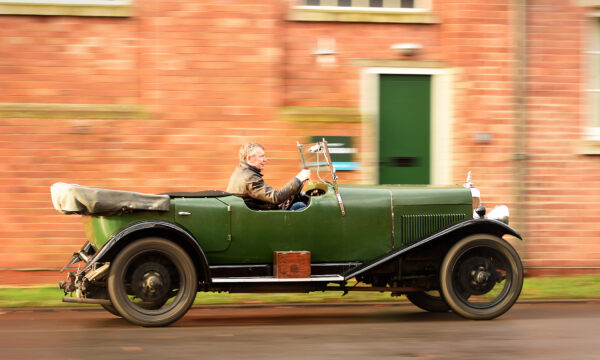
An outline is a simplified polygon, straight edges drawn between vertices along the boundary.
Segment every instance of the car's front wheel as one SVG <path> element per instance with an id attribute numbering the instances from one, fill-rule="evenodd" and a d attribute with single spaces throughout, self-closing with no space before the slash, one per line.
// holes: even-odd
<path id="1" fill-rule="evenodd" d="M 510 309 L 519 297 L 523 282 L 523 268 L 518 254 L 511 245 L 499 237 L 487 234 L 479 234 L 466 237 L 455 244 L 446 255 L 442 264 L 440 276 L 441 293 L 447 303 L 454 312 L 466 318 L 478 320 L 491 319 L 501 315 Z"/>
<path id="2" fill-rule="evenodd" d="M 108 281 L 108 291 L 112 303 L 119 314 L 134 324 L 148 327 L 165 326 L 175 322 L 184 315 L 193 303 L 197 289 L 197 275 L 193 262 L 185 251 L 179 246 L 171 241 L 161 238 L 150 237 L 137 240 L 125 247 L 116 257 L 111 265 Z"/>

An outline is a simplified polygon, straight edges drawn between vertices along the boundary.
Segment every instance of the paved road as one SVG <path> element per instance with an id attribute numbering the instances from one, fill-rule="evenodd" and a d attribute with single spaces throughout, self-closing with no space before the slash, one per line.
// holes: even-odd
<path id="1" fill-rule="evenodd" d="M 98 308 L 55 309 L 43 310 L 36 309 L 0 310 L 0 359 L 7 359 L 307 359 L 600 359 L 600 302 L 520 303 L 500 318 L 490 321 L 474 321 L 464 320 L 451 313 L 441 314 L 426 313 L 408 304 L 334 305 L 218 307 L 195 307 L 182 320 L 167 328 L 139 328 Z"/>

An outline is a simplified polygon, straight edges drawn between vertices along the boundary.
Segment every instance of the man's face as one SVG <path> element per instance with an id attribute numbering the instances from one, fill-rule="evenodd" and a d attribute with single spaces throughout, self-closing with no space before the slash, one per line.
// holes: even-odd
<path id="1" fill-rule="evenodd" d="M 251 165 L 260 170 L 264 170 L 265 164 L 267 160 L 264 150 L 257 146 L 247 158 L 246 161 L 249 165 Z"/>

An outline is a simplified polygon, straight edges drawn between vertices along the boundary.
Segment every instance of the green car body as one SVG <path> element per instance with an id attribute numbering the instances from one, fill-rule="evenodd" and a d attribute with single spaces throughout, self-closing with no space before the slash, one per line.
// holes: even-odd
<path id="1" fill-rule="evenodd" d="M 133 224 L 143 221 L 163 221 L 171 223 L 192 235 L 203 251 L 210 265 L 241 264 L 259 264 L 273 262 L 273 251 L 310 251 L 312 262 L 336 262 L 353 261 L 364 262 L 372 260 L 393 250 L 413 243 L 424 237 L 456 223 L 472 218 L 472 205 L 471 190 L 463 188 L 417 188 L 413 187 L 375 188 L 352 186 L 341 186 L 339 190 L 347 213 L 343 216 L 333 190 L 330 185 L 326 194 L 312 198 L 307 207 L 301 211 L 276 210 L 272 211 L 259 211 L 249 209 L 240 197 L 230 196 L 204 198 L 192 197 L 175 197 L 171 199 L 171 210 L 167 212 L 137 212 L 121 215 L 87 217 L 84 222 L 87 235 L 95 250 L 102 248 L 115 234 Z"/>
<path id="2" fill-rule="evenodd" d="M 470 176 L 465 187 L 338 185 L 325 141 L 310 148 L 324 155 L 334 180 L 307 185 L 305 194 L 297 193 L 295 199 L 308 205 L 300 211 L 280 210 L 263 211 L 250 209 L 242 198 L 219 191 L 192 193 L 175 193 L 162 196 L 113 191 L 108 191 L 108 204 L 117 203 L 110 213 L 63 211 L 82 214 L 88 241 L 66 267 L 83 260 L 85 266 L 69 274 L 68 281 L 60 284 L 66 293 L 76 293 L 77 297 L 65 297 L 64 301 L 100 304 L 110 312 L 141 326 L 165 326 L 184 316 L 198 291 L 239 292 L 386 291 L 395 296 L 404 294 L 417 306 L 428 311 L 451 311 L 470 319 L 492 319 L 506 312 L 518 298 L 523 283 L 523 269 L 517 252 L 502 236 L 509 235 L 520 239 L 520 235 L 508 225 L 508 209 L 500 206 L 485 217 L 486 210 L 480 204 L 479 191 L 470 185 Z M 275 255 L 281 253 L 310 254 L 308 275 L 285 277 L 278 276 Z M 79 200 L 70 195 L 63 198 L 66 209 L 86 199 L 88 191 L 96 196 L 101 189 L 87 188 Z M 143 209 L 126 208 L 138 198 L 144 203 Z M 61 197 L 53 192 L 53 202 Z"/>

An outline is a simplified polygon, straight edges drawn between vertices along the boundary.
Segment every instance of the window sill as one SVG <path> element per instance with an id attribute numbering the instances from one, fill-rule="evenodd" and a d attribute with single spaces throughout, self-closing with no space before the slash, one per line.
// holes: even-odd
<path id="1" fill-rule="evenodd" d="M 600 0 L 575 0 L 575 3 L 580 6 L 585 7 L 600 7 Z"/>
<path id="2" fill-rule="evenodd" d="M 293 21 L 335 22 L 353 22 L 376 23 L 409 23 L 432 24 L 439 23 L 438 19 L 430 10 L 418 9 L 404 9 L 400 10 L 380 8 L 376 9 L 372 8 L 354 8 L 334 7 L 312 6 L 298 6 L 292 8 L 288 14 L 288 20 Z"/>
<path id="3" fill-rule="evenodd" d="M 586 155 L 600 155 L 600 127 L 591 127 L 585 129 L 585 133 L 584 138 L 580 145 L 579 150 L 579 154 Z"/>
<path id="4" fill-rule="evenodd" d="M 280 119 L 284 121 L 295 122 L 308 122 L 329 123 L 333 122 L 342 123 L 360 123 L 362 120 L 362 116 L 358 108 L 320 107 L 311 107 L 294 106 L 281 108 Z"/>
<path id="5" fill-rule="evenodd" d="M 117 104 L 75 104 L 53 103 L 0 103 L 0 118 L 11 119 L 25 118 L 28 119 L 148 119 L 148 114 L 143 107 L 139 105 Z"/>
<path id="6" fill-rule="evenodd" d="M 126 0 L 29 0 L 0 0 L 0 15 L 27 15 L 50 16 L 82 16 L 105 17 L 128 17 L 132 16 L 132 9 L 131 2 Z"/>
<path id="7" fill-rule="evenodd" d="M 356 66 L 365 67 L 385 67 L 408 68 L 441 68 L 445 67 L 444 63 L 440 61 L 434 60 L 415 60 L 393 59 L 380 59 L 372 58 L 374 59 L 364 58 L 358 58 L 354 59 L 351 59 L 351 64 Z"/>

